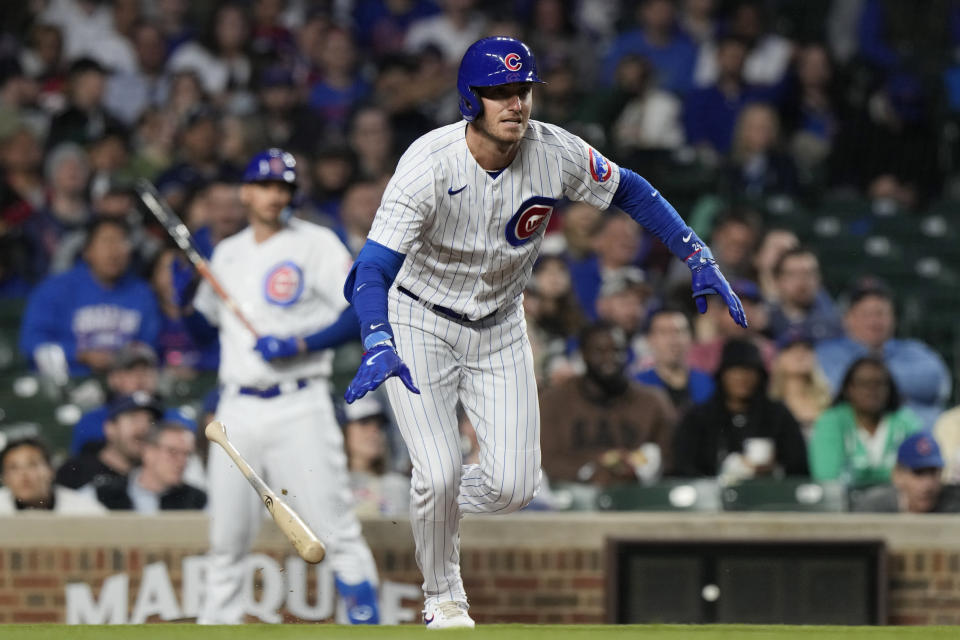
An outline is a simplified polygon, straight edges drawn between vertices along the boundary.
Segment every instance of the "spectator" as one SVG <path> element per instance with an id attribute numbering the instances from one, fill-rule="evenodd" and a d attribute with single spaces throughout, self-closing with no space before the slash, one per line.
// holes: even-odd
<path id="1" fill-rule="evenodd" d="M 321 72 L 321 77 L 310 89 L 308 104 L 320 121 L 323 130 L 329 135 L 342 139 L 346 135 L 349 116 L 352 106 L 368 96 L 372 90 L 370 84 L 359 72 L 358 53 L 351 33 L 345 29 L 334 27 L 328 30 L 319 51 Z"/>
<path id="2" fill-rule="evenodd" d="M 89 223 L 92 213 L 86 197 L 86 190 L 90 173 L 90 167 L 88 157 L 81 147 L 73 143 L 65 143 L 54 148 L 47 154 L 44 166 L 45 180 L 48 191 L 45 204 L 26 221 L 24 229 L 32 254 L 31 278 L 39 280 L 51 271 L 58 272 L 73 267 L 58 257 L 57 250 L 62 238 L 80 230 Z"/>
<path id="3" fill-rule="evenodd" d="M 767 396 L 767 373 L 758 348 L 749 340 L 731 339 L 724 345 L 720 366 L 716 374 L 716 392 L 711 400 L 690 409 L 678 426 L 674 445 L 676 474 L 683 476 L 718 476 L 732 478 L 768 475 L 807 476 L 808 472 L 806 445 L 799 425 L 785 405 Z M 764 460 L 754 460 L 745 449 L 751 439 L 767 441 L 773 453 Z"/>
<path id="4" fill-rule="evenodd" d="M 590 56 L 581 55 L 593 43 L 583 34 L 578 32 L 575 2 L 571 0 L 533 0 L 525 27 L 528 34 L 527 43 L 536 54 L 539 61 L 543 61 L 541 71 L 562 61 L 569 72 L 571 80 L 589 87 L 595 84 L 593 61 Z"/>
<path id="5" fill-rule="evenodd" d="M 64 69 L 62 32 L 60 28 L 51 24 L 37 23 L 31 28 L 27 45 L 18 56 L 18 60 L 27 76 L 38 81 L 41 85 L 41 92 L 46 100 L 55 100 L 54 96 L 62 97 L 63 86 L 66 78 Z"/>
<path id="6" fill-rule="evenodd" d="M 829 383 L 816 361 L 813 339 L 801 330 L 788 332 L 778 342 L 779 349 L 772 368 L 769 392 L 771 399 L 783 402 L 800 424 L 805 436 L 809 439 L 813 424 L 816 420 L 830 404 L 831 400 Z"/>
<path id="7" fill-rule="evenodd" d="M 656 72 L 658 86 L 681 96 L 685 95 L 692 87 L 697 54 L 697 47 L 684 32 L 677 28 L 675 9 L 672 0 L 645 0 L 636 8 L 638 28 L 621 33 L 612 43 L 603 63 L 601 81 L 608 85 L 612 82 L 613 74 L 623 56 L 632 54 L 641 56 L 649 60 Z"/>
<path id="8" fill-rule="evenodd" d="M 679 309 L 667 307 L 654 311 L 649 317 L 647 327 L 646 339 L 652 358 L 651 367 L 638 373 L 635 379 L 644 384 L 665 389 L 678 415 L 683 415 L 690 406 L 707 402 L 713 395 L 715 386 L 712 378 L 706 372 L 691 368 L 688 363 L 688 356 L 692 341 L 692 332 L 688 316 Z"/>
<path id="9" fill-rule="evenodd" d="M 248 89 L 253 79 L 253 64 L 247 50 L 250 40 L 250 18 L 242 5 L 227 2 L 219 5 L 216 9 L 210 25 L 210 31 L 202 43 L 195 40 L 179 46 L 170 56 L 167 67 L 170 72 L 191 71 L 199 77 L 204 91 L 212 96 L 219 106 L 226 107 L 230 93 Z"/>
<path id="10" fill-rule="evenodd" d="M 797 181 L 796 168 L 791 158 L 779 149 L 780 126 L 777 114 L 772 107 L 764 103 L 757 102 L 744 106 L 738 115 L 734 129 L 731 156 L 726 172 L 726 186 L 732 199 L 745 198 L 755 202 L 771 196 L 785 195 L 791 196 L 797 193 Z"/>
<path id="11" fill-rule="evenodd" d="M 59 345 L 64 351 L 71 375 L 76 376 L 105 371 L 112 366 L 117 350 L 132 341 L 140 341 L 152 346 L 156 342 L 160 321 L 157 304 L 147 283 L 129 272 L 130 246 L 127 228 L 121 221 L 102 217 L 91 224 L 83 251 L 83 260 L 71 270 L 48 278 L 31 293 L 22 323 L 20 342 L 21 353 L 32 359 L 36 348 L 49 343 Z"/>
<path id="12" fill-rule="evenodd" d="M 142 343 L 132 342 L 120 349 L 113 365 L 106 375 L 108 403 L 86 412 L 73 427 L 69 452 L 72 456 L 87 451 L 95 452 L 103 446 L 105 436 L 104 427 L 112 402 L 118 398 L 138 393 L 156 394 L 159 386 L 160 373 L 157 355 L 151 347 Z M 184 421 L 182 414 L 174 409 L 165 409 L 164 419 L 170 421 Z"/>
<path id="13" fill-rule="evenodd" d="M 47 511 L 67 515 L 98 515 L 106 511 L 98 502 L 86 494 L 61 486 L 54 485 L 54 474 L 48 449 L 42 442 L 34 438 L 23 438 L 8 442 L 0 453 L 0 476 L 3 486 L 0 490 L 0 516 L 9 516 L 27 510 Z"/>
<path id="14" fill-rule="evenodd" d="M 206 507 L 207 497 L 204 491 L 184 482 L 184 473 L 191 457 L 195 452 L 195 434 L 178 422 L 164 422 L 153 426 L 147 431 L 142 444 L 142 462 L 124 477 L 115 477 L 104 483 L 93 485 L 98 501 L 110 510 L 131 510 L 140 514 L 149 515 L 168 510 L 197 510 Z"/>
<path id="15" fill-rule="evenodd" d="M 571 202 L 564 204 L 562 211 L 562 230 L 564 238 L 564 253 L 570 263 L 571 268 L 593 256 L 595 245 L 593 238 L 598 228 L 604 221 L 606 214 L 590 204 L 583 202 Z"/>
<path id="16" fill-rule="evenodd" d="M 6 134 L 0 136 L 0 236 L 16 230 L 18 234 L 22 232 L 23 226 L 44 204 L 46 186 L 42 178 L 40 169 L 43 161 L 42 149 L 37 137 L 31 129 L 23 125 L 15 125 L 13 130 Z"/>
<path id="17" fill-rule="evenodd" d="M 136 54 L 136 64 L 134 69 L 116 72 L 108 78 L 105 91 L 104 103 L 106 108 L 129 127 L 134 125 L 146 109 L 152 107 L 156 108 L 165 104 L 170 90 L 170 79 L 165 70 L 166 56 L 166 46 L 163 35 L 158 25 L 150 22 L 140 22 L 134 27 L 132 43 Z"/>
<path id="18" fill-rule="evenodd" d="M 651 64 L 643 58 L 628 56 L 622 59 L 616 75 L 615 94 L 608 96 L 608 113 L 602 114 L 600 122 L 610 123 L 608 138 L 620 154 L 638 150 L 675 149 L 684 144 L 684 130 L 681 122 L 682 104 L 676 96 L 655 86 Z"/>
<path id="19" fill-rule="evenodd" d="M 393 137 L 388 114 L 384 109 L 374 106 L 367 106 L 357 109 L 350 120 L 349 137 L 350 146 L 356 155 L 358 172 L 361 178 L 372 180 L 380 180 L 391 176 L 397 160 L 393 145 Z"/>
<path id="20" fill-rule="evenodd" d="M 784 129 L 788 137 L 788 147 L 801 172 L 809 174 L 820 170 L 832 150 L 834 141 L 839 129 L 841 116 L 838 103 L 834 69 L 825 45 L 812 43 L 802 47 L 797 54 L 792 92 L 783 102 L 782 113 Z M 821 182 L 824 177 L 818 176 Z"/>
<path id="21" fill-rule="evenodd" d="M 865 356 L 855 360 L 848 368 L 833 407 L 825 411 L 815 423 L 810 444 L 810 464 L 813 477 L 819 481 L 839 481 L 856 488 L 888 483 L 896 459 L 898 446 L 911 434 L 920 430 L 921 426 L 915 415 L 907 408 L 902 406 L 896 384 L 883 360 L 873 356 Z"/>
<path id="22" fill-rule="evenodd" d="M 405 40 L 405 51 L 417 54 L 421 53 L 426 47 L 431 46 L 439 49 L 444 65 L 452 67 L 457 65 L 470 44 L 484 36 L 486 21 L 481 13 L 475 11 L 477 0 L 441 0 L 437 3 L 442 7 L 442 13 L 413 21 L 409 26 Z"/>
<path id="23" fill-rule="evenodd" d="M 876 280 L 865 280 L 857 285 L 851 295 L 843 320 L 846 336 L 818 343 L 816 349 L 818 359 L 835 393 L 842 388 L 841 380 L 854 360 L 865 355 L 874 355 L 881 358 L 892 375 L 905 404 L 913 410 L 926 428 L 930 428 L 945 405 L 951 391 L 951 377 L 942 357 L 925 344 L 915 339 L 896 339 L 894 304 L 891 292 Z"/>
<path id="24" fill-rule="evenodd" d="M 716 56 L 718 72 L 715 82 L 689 92 L 685 99 L 683 120 L 688 144 L 704 148 L 716 154 L 725 154 L 729 152 L 737 119 L 747 103 L 768 99 L 769 92 L 748 84 L 743 77 L 743 66 L 748 46 L 742 39 L 727 35 L 718 43 Z"/>
<path id="25" fill-rule="evenodd" d="M 746 0 L 737 3 L 729 18 L 728 34 L 745 42 L 746 49 L 743 67 L 743 76 L 746 82 L 754 85 L 775 87 L 783 82 L 793 55 L 793 45 L 789 40 L 769 29 L 761 3 L 755 0 Z M 712 54 L 711 48 L 708 44 L 702 48 L 696 71 L 696 82 L 698 86 L 704 86 L 716 80 L 722 73 L 721 63 Z"/>
<path id="26" fill-rule="evenodd" d="M 718 3 L 714 0 L 683 0 L 680 12 L 679 23 L 686 34 L 702 48 L 712 44 L 718 30 L 718 22 L 715 14 Z"/>
<path id="27" fill-rule="evenodd" d="M 604 280 L 607 274 L 635 264 L 640 250 L 642 231 L 630 217 L 624 213 L 607 213 L 600 217 L 598 225 L 593 231 L 592 241 L 594 253 L 581 260 L 572 263 L 570 267 L 574 290 L 581 306 L 590 319 L 597 319 L 597 299 Z"/>
<path id="28" fill-rule="evenodd" d="M 768 227 L 764 232 L 759 242 L 753 258 L 753 267 L 757 277 L 756 279 L 761 293 L 761 297 L 769 303 L 774 304 L 778 303 L 779 288 L 773 270 L 783 254 L 788 250 L 799 246 L 799 240 L 795 232 L 786 228 Z"/>
<path id="29" fill-rule="evenodd" d="M 141 462 L 144 443 L 153 422 L 162 419 L 163 409 L 156 398 L 145 392 L 136 392 L 130 395 L 115 398 L 110 405 L 104 427 L 106 443 L 99 451 L 85 451 L 66 460 L 57 471 L 56 483 L 76 489 L 92 482 L 95 487 L 108 483 L 112 478 L 124 478 Z"/>
<path id="30" fill-rule="evenodd" d="M 916 433 L 904 439 L 897 451 L 897 461 L 892 473 L 892 486 L 884 485 L 851 493 L 851 510 L 863 512 L 952 513 L 960 513 L 960 485 L 944 485 L 941 476 L 945 465 L 937 441 L 927 433 Z"/>
<path id="31" fill-rule="evenodd" d="M 51 149 L 64 142 L 71 142 L 84 145 L 103 136 L 106 131 L 113 130 L 125 131 L 123 125 L 109 113 L 104 106 L 104 98 L 107 74 L 106 69 L 93 59 L 82 58 L 71 64 L 69 71 L 68 103 L 65 110 L 54 117 L 51 123 L 46 142 L 47 150 Z"/>
<path id="32" fill-rule="evenodd" d="M 416 0 L 401 2 L 389 0 L 372 0 L 365 2 L 353 3 L 355 31 L 359 45 L 372 54 L 375 59 L 379 60 L 391 54 L 399 53 L 403 47 L 403 41 L 412 22 L 440 14 L 440 9 L 433 0 Z"/>
<path id="33" fill-rule="evenodd" d="M 622 483 L 651 482 L 672 466 L 671 439 L 676 416 L 664 392 L 631 381 L 625 373 L 627 346 L 623 333 L 612 325 L 599 323 L 585 329 L 580 340 L 586 373 L 543 391 L 540 401 L 543 427 L 543 468 L 550 481 L 585 482 L 600 485 Z"/>
<path id="34" fill-rule="evenodd" d="M 933 434 L 944 454 L 945 462 L 943 472 L 943 482 L 949 484 L 960 484 L 960 407 L 955 407 L 939 415 L 933 429 Z"/>
<path id="35" fill-rule="evenodd" d="M 149 270 L 151 287 L 156 297 L 161 318 L 157 341 L 159 359 L 162 368 L 176 379 L 184 379 L 189 380 L 195 377 L 199 371 L 216 371 L 219 361 L 219 340 L 214 340 L 204 346 L 198 346 L 184 324 L 173 283 L 173 265 L 179 250 L 168 247 L 160 252 Z M 183 269 L 193 269 L 185 265 Z"/>
<path id="36" fill-rule="evenodd" d="M 272 146 L 290 149 L 294 152 L 312 152 L 315 141 L 310 133 L 315 123 L 315 118 L 299 97 L 292 72 L 285 67 L 274 65 L 263 70 L 260 74 L 257 89 L 257 110 L 247 118 L 246 128 L 255 133 L 263 146 Z"/>
<path id="37" fill-rule="evenodd" d="M 713 374 L 719 367 L 724 346 L 729 339 L 748 339 L 759 349 L 765 366 L 771 369 L 776 352 L 776 344 L 762 333 L 767 325 L 767 309 L 756 284 L 748 280 L 733 280 L 731 286 L 742 302 L 749 326 L 745 329 L 736 324 L 727 314 L 722 314 L 708 306 L 707 313 L 695 317 L 694 328 L 695 341 L 690 350 L 688 361 L 691 367 Z"/>
<path id="38" fill-rule="evenodd" d="M 386 431 L 389 426 L 389 420 L 385 409 L 374 395 L 368 395 L 353 403 L 345 405 L 343 428 L 350 487 L 354 495 L 356 512 L 360 515 L 376 515 L 395 516 L 407 514 L 409 509 L 410 477 L 389 470 L 390 458 Z"/>
<path id="39" fill-rule="evenodd" d="M 721 214 L 714 226 L 711 233 L 710 245 L 715 258 L 725 273 L 729 273 L 735 278 L 753 278 L 751 261 L 761 233 L 761 224 L 759 218 L 752 210 L 732 209 Z"/>
<path id="40" fill-rule="evenodd" d="M 67 60 L 74 61 L 88 57 L 96 60 L 105 67 L 128 69 L 134 57 L 129 43 L 115 28 L 117 16 L 106 3 L 92 2 L 85 0 L 53 0 L 46 4 L 37 22 L 57 26 L 63 33 L 64 56 Z M 114 5 L 123 5 L 119 2 Z"/>
<path id="41" fill-rule="evenodd" d="M 156 186 L 174 210 L 181 210 L 191 192 L 201 189 L 213 181 L 232 181 L 239 178 L 238 169 L 218 158 L 218 143 L 222 132 L 215 112 L 208 107 L 202 105 L 189 112 L 178 132 L 176 146 L 178 150 L 179 161 L 159 176 L 156 181 Z"/>
<path id="42" fill-rule="evenodd" d="M 364 244 L 371 227 L 383 194 L 383 187 L 374 182 L 364 181 L 359 181 L 351 184 L 346 190 L 343 197 L 340 214 L 341 224 L 337 230 L 337 234 L 353 256 L 357 255 Z"/>
<path id="43" fill-rule="evenodd" d="M 618 88 L 611 89 L 609 93 L 614 94 L 612 101 L 607 99 L 606 93 L 600 93 L 593 102 L 600 103 L 591 110 L 584 109 L 585 93 L 583 85 L 575 74 L 572 58 L 547 58 L 538 68 L 544 84 L 538 86 L 538 100 L 534 107 L 534 116 L 539 120 L 560 126 L 569 127 L 578 132 L 586 139 L 599 142 L 610 121 L 604 119 L 599 113 L 604 113 L 608 102 L 613 102 L 612 108 L 619 110 L 622 106 L 622 102 L 617 102 L 616 97 L 620 95 Z"/>
<path id="44" fill-rule="evenodd" d="M 649 349 L 642 331 L 653 290 L 647 281 L 643 271 L 636 267 L 626 267 L 606 273 L 597 301 L 597 318 L 614 325 L 622 331 L 628 342 L 628 360 L 627 364 L 630 375 L 635 375 L 638 367 L 648 356 Z"/>
<path id="45" fill-rule="evenodd" d="M 382 60 L 374 84 L 373 102 L 388 111 L 395 149 L 405 149 L 418 138 L 430 130 L 434 125 L 433 121 L 423 112 L 422 103 L 449 90 L 446 77 L 442 75 L 432 78 L 424 77 L 419 73 L 416 59 L 406 56 L 397 56 Z"/>
<path id="46" fill-rule="evenodd" d="M 770 333 L 777 340 L 793 332 L 800 332 L 809 335 L 814 342 L 841 337 L 843 333 L 842 321 L 838 309 L 822 285 L 818 258 L 811 249 L 796 247 L 784 252 L 774 266 L 773 275 L 776 287 L 776 298 L 779 302 L 770 307 Z"/>
<path id="47" fill-rule="evenodd" d="M 319 213 L 333 221 L 339 220 L 342 199 L 348 187 L 354 180 L 356 169 L 353 154 L 346 145 L 324 143 L 315 153 L 311 196 L 313 205 Z"/>

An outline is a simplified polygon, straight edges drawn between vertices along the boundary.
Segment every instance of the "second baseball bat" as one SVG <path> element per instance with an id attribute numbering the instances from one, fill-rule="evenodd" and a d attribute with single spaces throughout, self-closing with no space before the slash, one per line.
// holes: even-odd
<path id="1" fill-rule="evenodd" d="M 189 230 L 183 222 L 163 200 L 152 183 L 145 179 L 137 180 L 136 190 L 142 203 L 154 216 L 161 224 L 194 266 L 199 274 L 210 284 L 214 291 L 224 302 L 241 323 L 253 334 L 255 338 L 259 338 L 259 334 L 240 308 L 236 301 L 225 289 L 209 268 L 209 264 L 197 248 Z"/>
<path id="2" fill-rule="evenodd" d="M 208 439 L 220 445 L 230 457 L 257 492 L 276 524 L 292 544 L 302 559 L 309 563 L 318 563 L 325 557 L 326 549 L 324 544 L 292 508 L 272 490 L 254 470 L 227 438 L 225 425 L 219 421 L 214 421 L 205 426 L 205 434 Z"/>

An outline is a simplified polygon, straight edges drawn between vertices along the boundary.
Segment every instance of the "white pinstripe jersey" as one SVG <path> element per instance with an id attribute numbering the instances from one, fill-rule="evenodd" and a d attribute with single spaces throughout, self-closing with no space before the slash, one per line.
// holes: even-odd
<path id="1" fill-rule="evenodd" d="M 293 217 L 286 226 L 264 242 L 257 243 L 250 226 L 216 245 L 210 265 L 212 271 L 261 335 L 304 336 L 319 330 L 334 322 L 347 304 L 342 294 L 342 285 L 352 263 L 349 253 L 333 232 L 317 225 Z M 266 387 L 280 382 L 331 374 L 333 354 L 329 351 L 314 353 L 307 357 L 267 362 L 254 348 L 255 338 L 217 296 L 207 281 L 202 281 L 193 304 L 212 324 L 219 326 L 221 357 L 219 375 L 221 383 Z"/>
<path id="2" fill-rule="evenodd" d="M 521 294 L 531 275 L 548 220 L 558 199 L 582 200 L 604 210 L 609 206 L 619 182 L 619 168 L 576 136 L 555 125 L 531 120 L 514 161 L 495 177 L 479 166 L 466 145 L 466 123 L 460 122 L 433 130 L 413 143 L 403 155 L 385 193 L 368 238 L 407 256 L 395 282 L 428 302 L 449 308 L 476 320 L 507 306 Z"/>

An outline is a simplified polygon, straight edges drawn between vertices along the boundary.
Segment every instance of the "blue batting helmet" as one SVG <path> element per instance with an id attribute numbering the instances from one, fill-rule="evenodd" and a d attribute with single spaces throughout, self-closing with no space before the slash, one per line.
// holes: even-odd
<path id="1" fill-rule="evenodd" d="M 471 122 L 482 113 L 482 102 L 473 87 L 489 87 L 514 83 L 541 83 L 534 56 L 529 47 L 521 41 L 510 37 L 496 36 L 479 40 L 470 46 L 462 58 L 458 73 L 457 87 L 460 97 L 459 107 L 464 119 Z"/>
<path id="2" fill-rule="evenodd" d="M 296 186 L 296 161 L 292 154 L 277 148 L 271 148 L 257 154 L 250 160 L 243 174 L 243 182 L 248 183 L 271 182 L 279 182 L 287 184 L 293 187 Z"/>

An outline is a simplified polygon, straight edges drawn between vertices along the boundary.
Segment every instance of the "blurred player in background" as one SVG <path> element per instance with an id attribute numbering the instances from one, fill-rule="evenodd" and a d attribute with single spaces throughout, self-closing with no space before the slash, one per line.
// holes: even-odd
<path id="1" fill-rule="evenodd" d="M 356 317 L 343 300 L 340 290 L 352 259 L 333 232 L 287 215 L 297 182 L 294 156 L 276 148 L 256 154 L 246 169 L 240 195 L 248 211 L 249 226 L 216 245 L 211 264 L 212 271 L 262 336 L 256 338 L 215 294 L 207 282 L 202 283 L 184 317 L 195 337 L 212 336 L 218 327 L 221 349 L 219 379 L 222 389 L 216 417 L 225 423 L 231 440 L 258 473 L 262 473 L 327 544 L 337 586 L 351 623 L 378 623 L 377 572 L 371 553 L 364 540 L 349 497 L 343 437 L 333 411 L 329 381 L 333 346 L 356 338 Z M 207 460 L 211 547 L 205 603 L 197 622 L 204 624 L 235 624 L 243 621 L 243 559 L 255 539 L 263 514 L 258 497 L 221 448 L 213 447 Z M 190 303 L 190 287 L 180 279 L 178 288 L 181 307 Z"/>
<path id="2" fill-rule="evenodd" d="M 461 113 L 466 120 L 434 130 L 414 142 L 404 154 L 388 186 L 367 240 L 343 289 L 359 315 L 366 354 L 344 397 L 351 403 L 390 378 L 386 389 L 412 458 L 411 518 L 425 597 L 424 621 L 428 628 L 473 627 L 459 566 L 459 525 L 464 513 L 508 513 L 526 506 L 538 491 L 541 473 L 540 424 L 534 366 L 524 320 L 521 294 L 530 278 L 549 217 L 560 198 L 586 202 L 601 209 L 617 206 L 661 239 L 691 270 L 694 297 L 701 313 L 707 309 L 706 294 L 719 294 L 737 323 L 747 325 L 742 306 L 718 268 L 708 248 L 648 182 L 630 170 L 619 168 L 577 137 L 556 126 L 530 120 L 533 85 L 540 81 L 534 56 L 525 44 L 513 38 L 493 37 L 476 41 L 464 54 L 458 74 Z M 462 465 L 456 409 L 459 400 L 475 428 L 479 444 L 479 464 Z"/>

